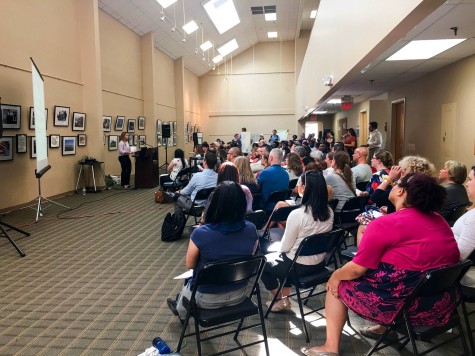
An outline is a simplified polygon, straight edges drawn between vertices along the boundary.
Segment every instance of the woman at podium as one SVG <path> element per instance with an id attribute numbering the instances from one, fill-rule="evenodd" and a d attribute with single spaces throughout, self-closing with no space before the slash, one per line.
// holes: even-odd
<path id="1" fill-rule="evenodd" d="M 128 143 L 129 135 L 127 132 L 122 132 L 120 136 L 120 141 L 118 146 L 119 156 L 118 158 L 121 165 L 121 184 L 125 189 L 129 189 L 131 170 L 132 166 L 131 161 L 129 156 L 131 152 L 130 147 Z"/>

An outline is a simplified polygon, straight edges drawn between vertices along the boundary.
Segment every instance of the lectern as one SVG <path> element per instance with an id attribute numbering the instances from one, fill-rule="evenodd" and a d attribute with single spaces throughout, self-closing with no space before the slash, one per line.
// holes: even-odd
<path id="1" fill-rule="evenodd" d="M 154 148 L 143 148 L 135 157 L 135 189 L 148 188 L 152 188 L 158 186 L 158 167 L 153 163 L 154 157 L 153 157 Z"/>

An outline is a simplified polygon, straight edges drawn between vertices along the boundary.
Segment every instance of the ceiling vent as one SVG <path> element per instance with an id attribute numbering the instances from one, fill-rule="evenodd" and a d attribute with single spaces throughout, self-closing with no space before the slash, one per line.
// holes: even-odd
<path id="1" fill-rule="evenodd" d="M 261 6 L 254 6 L 256 7 L 251 7 L 251 11 L 253 15 L 265 14 L 264 13 L 264 8 Z"/>

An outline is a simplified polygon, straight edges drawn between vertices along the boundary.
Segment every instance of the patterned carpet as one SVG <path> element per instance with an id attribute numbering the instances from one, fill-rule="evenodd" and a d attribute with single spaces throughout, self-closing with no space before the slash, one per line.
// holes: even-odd
<path id="1" fill-rule="evenodd" d="M 166 298 L 175 296 L 180 291 L 180 283 L 171 278 L 185 271 L 184 258 L 187 246 L 187 238 L 171 243 L 163 243 L 160 239 L 161 224 L 166 213 L 171 210 L 172 205 L 156 205 L 153 200 L 153 189 L 137 190 L 112 189 L 95 194 L 79 195 L 75 194 L 56 200 L 74 209 L 69 212 L 55 205 L 48 207 L 38 223 L 34 223 L 36 211 L 32 209 L 21 209 L 1 216 L 3 221 L 30 232 L 32 236 L 24 237 L 11 233 L 27 256 L 22 259 L 6 239 L 0 239 L 0 355 L 138 355 L 150 346 L 153 337 L 160 336 L 173 348 L 177 346 L 181 325 L 166 306 Z M 301 328 L 301 322 L 295 313 L 273 314 L 266 323 L 272 355 L 296 355 L 305 343 Z M 362 355 L 369 349 L 369 343 L 348 327 L 342 339 L 341 353 L 348 355 Z M 325 320 L 317 316 L 311 328 L 312 343 L 320 343 L 325 335 Z M 233 345 L 231 338 L 213 340 L 204 346 L 204 353 L 209 354 Z M 452 343 L 435 355 L 453 355 L 462 353 L 460 343 Z M 196 355 L 195 339 L 189 338 L 181 355 Z M 243 343 L 260 337 L 259 329 L 241 332 Z M 264 355 L 263 345 L 247 349 L 243 355 Z M 407 348 L 401 353 L 391 347 L 380 355 L 411 355 Z M 353 315 L 352 322 L 356 329 L 367 323 Z M 269 295 L 264 292 L 264 301 Z"/>

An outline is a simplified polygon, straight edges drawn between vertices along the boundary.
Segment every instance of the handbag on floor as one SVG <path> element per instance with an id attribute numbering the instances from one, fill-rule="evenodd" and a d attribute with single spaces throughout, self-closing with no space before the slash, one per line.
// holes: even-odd
<path id="1" fill-rule="evenodd" d="M 154 192 L 155 201 L 156 203 L 163 204 L 169 203 L 173 202 L 173 195 L 161 190 Z"/>

